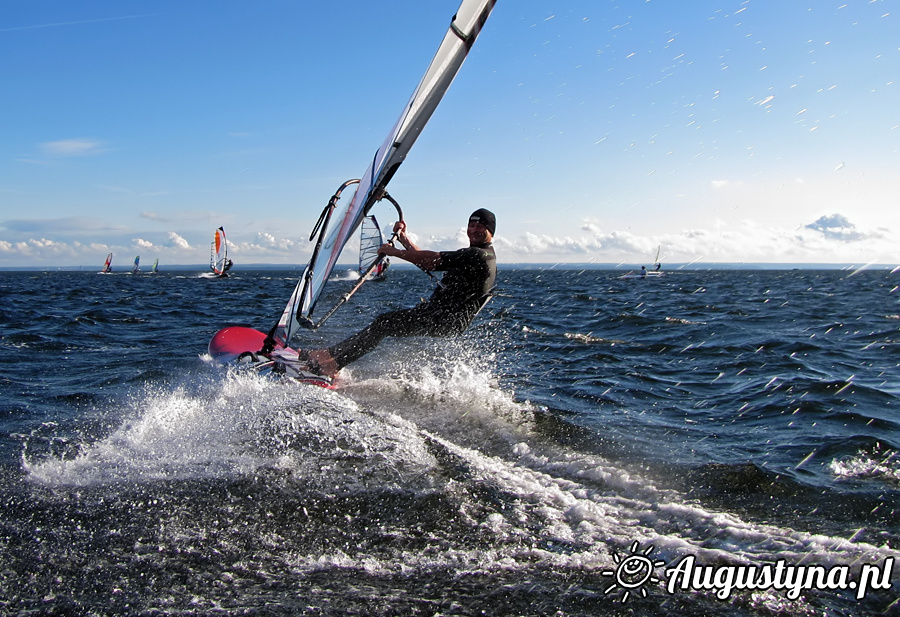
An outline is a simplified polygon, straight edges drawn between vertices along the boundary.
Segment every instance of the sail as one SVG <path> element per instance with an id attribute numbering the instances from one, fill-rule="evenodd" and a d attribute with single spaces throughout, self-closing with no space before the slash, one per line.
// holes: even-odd
<path id="1" fill-rule="evenodd" d="M 107 273 L 111 272 L 111 265 L 113 254 L 110 252 L 107 256 L 103 267 L 101 271 L 103 273 Z"/>
<path id="2" fill-rule="evenodd" d="M 384 242 L 382 233 L 374 216 L 367 216 L 363 219 L 361 230 L 358 271 L 362 276 L 378 258 L 378 250 Z"/>
<path id="3" fill-rule="evenodd" d="M 151 271 L 152 273 L 156 273 L 158 271 L 158 267 L 159 259 L 157 258 L 154 262 L 153 267 L 152 265 Z"/>
<path id="4" fill-rule="evenodd" d="M 360 180 L 353 198 L 346 205 L 338 206 L 335 199 L 319 250 L 315 251 L 273 332 L 274 336 L 286 344 L 301 327 L 315 327 L 310 317 L 343 248 L 376 201 L 406 156 L 452 82 L 494 6 L 497 0 L 463 0 L 450 25 L 437 52 L 396 123 L 380 147 Z"/>
<path id="5" fill-rule="evenodd" d="M 140 260 L 140 256 L 136 256 L 133 265 L 131 272 L 132 274 L 137 273 L 140 271 L 139 264 Z"/>
<path id="6" fill-rule="evenodd" d="M 224 229 L 221 227 L 215 230 L 214 240 L 211 245 L 211 254 L 210 267 L 215 274 L 220 275 L 224 273 L 226 269 L 227 255 L 227 244 Z"/>

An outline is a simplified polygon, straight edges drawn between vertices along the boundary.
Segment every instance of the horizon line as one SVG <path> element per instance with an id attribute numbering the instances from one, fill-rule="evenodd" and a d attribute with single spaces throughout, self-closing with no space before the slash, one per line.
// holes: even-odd
<path id="1" fill-rule="evenodd" d="M 777 270 L 781 269 L 794 270 L 857 270 L 870 269 L 895 271 L 900 269 L 900 265 L 893 265 L 885 263 L 873 263 L 859 264 L 847 262 L 834 263 L 826 262 L 687 262 L 674 264 L 661 270 L 665 272 L 700 270 L 727 269 Z M 498 267 L 513 269 L 585 269 L 622 271 L 639 270 L 645 264 L 580 262 L 499 262 Z M 0 272 L 28 271 L 91 272 L 99 272 L 100 266 L 82 266 L 0 266 Z M 269 270 L 301 270 L 307 266 L 299 264 L 282 264 L 258 262 L 245 264 L 235 264 L 232 269 L 236 271 Z M 209 271 L 209 264 L 163 264 L 160 271 L 170 270 L 185 271 Z M 336 264 L 334 270 L 357 270 L 357 263 Z M 404 263 L 392 263 L 390 267 L 398 269 L 416 269 L 415 265 Z M 130 267 L 122 266 L 112 272 L 130 273 Z M 151 273 L 147 270 L 140 273 Z"/>

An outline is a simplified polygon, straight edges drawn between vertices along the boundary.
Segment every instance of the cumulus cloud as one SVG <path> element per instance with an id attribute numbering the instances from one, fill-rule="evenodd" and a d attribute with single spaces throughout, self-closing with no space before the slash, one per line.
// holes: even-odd
<path id="1" fill-rule="evenodd" d="M 289 238 L 279 238 L 268 232 L 259 232 L 257 235 L 257 243 L 247 243 L 247 248 L 256 246 L 265 248 L 279 252 L 289 253 L 293 253 L 304 247 L 305 249 L 306 242 L 300 243 Z"/>
<path id="2" fill-rule="evenodd" d="M 186 250 L 190 250 L 191 248 L 189 242 L 178 234 L 174 232 L 168 232 L 168 236 L 170 241 L 170 245 L 176 248 Z"/>
<path id="3" fill-rule="evenodd" d="M 579 235 L 550 235 L 527 232 L 515 237 L 498 236 L 495 241 L 500 259 L 510 262 L 523 261 L 618 263 L 648 263 L 655 258 L 657 247 L 662 246 L 660 261 L 672 263 L 719 262 L 782 263 L 890 261 L 896 253 L 896 244 L 893 233 L 886 229 L 863 233 L 842 216 L 821 217 L 813 224 L 792 230 L 763 225 L 751 220 L 729 225 L 721 220 L 710 221 L 710 226 L 671 230 L 655 236 L 636 235 L 628 231 L 601 232 L 595 224 L 587 223 L 581 226 Z"/>
<path id="4" fill-rule="evenodd" d="M 262 263 L 276 263 L 280 264 L 291 263 L 300 263 L 306 260 L 311 253 L 313 244 L 304 239 L 300 240 L 276 236 L 268 232 L 258 232 L 254 241 L 229 240 L 229 254 L 244 260 L 250 260 Z"/>
<path id="5" fill-rule="evenodd" d="M 577 256 L 579 260 L 589 260 L 591 255 L 604 248 L 613 248 L 622 242 L 627 233 L 585 236 L 578 238 L 567 236 L 558 237 L 527 232 L 514 241 L 499 235 L 497 241 L 504 249 L 520 255 L 535 256 L 546 254 L 557 256 Z"/>
<path id="6" fill-rule="evenodd" d="M 258 241 L 261 245 L 268 246 L 276 246 L 277 242 L 275 236 L 267 232 L 261 232 L 257 234 Z"/>
<path id="7" fill-rule="evenodd" d="M 9 257 L 20 257 L 27 258 L 31 260 L 49 259 L 58 260 L 71 256 L 75 253 L 68 244 L 51 240 L 46 238 L 41 238 L 18 242 L 0 241 L 0 254 Z M 38 262 L 30 265 L 40 265 Z"/>
<path id="8" fill-rule="evenodd" d="M 465 228 L 458 228 L 452 235 L 431 235 L 424 237 L 411 231 L 408 232 L 408 237 L 413 243 L 429 250 L 440 251 L 452 251 L 469 245 L 469 243 Z"/>
<path id="9" fill-rule="evenodd" d="M 855 225 L 848 220 L 845 216 L 838 214 L 833 214 L 829 216 L 822 216 L 814 222 L 805 226 L 805 228 L 820 232 L 827 238 L 849 242 L 861 240 L 865 238 L 866 234 L 858 231 Z"/>
<path id="10" fill-rule="evenodd" d="M 610 230 L 599 222 L 589 219 L 556 233 L 525 225 L 525 231 L 502 233 L 495 238 L 498 256 L 503 263 L 556 263 L 651 264 L 660 245 L 660 260 L 665 265 L 703 262 L 788 263 L 888 263 L 897 261 L 897 234 L 888 228 L 860 229 L 844 216 L 835 214 L 821 217 L 811 223 L 785 228 L 752 220 L 726 221 L 711 218 L 701 225 L 682 228 L 663 228 L 657 233 L 636 234 L 634 230 Z M 0 266 L 32 266 L 99 265 L 108 252 L 131 256 L 136 252 L 153 255 L 170 264 L 204 264 L 209 256 L 206 230 L 189 233 L 134 231 L 87 236 L 105 223 L 98 219 L 68 218 L 49 220 L 18 219 L 4 222 L 7 231 L 0 233 Z M 229 248 L 239 263 L 304 264 L 308 259 L 313 246 L 306 237 L 282 237 L 276 230 L 242 238 L 239 231 L 230 240 Z M 430 250 L 452 250 L 468 245 L 464 228 L 450 228 L 445 235 L 427 235 L 413 241 Z M 339 262 L 346 265 L 355 259 L 356 239 L 354 235 Z"/>

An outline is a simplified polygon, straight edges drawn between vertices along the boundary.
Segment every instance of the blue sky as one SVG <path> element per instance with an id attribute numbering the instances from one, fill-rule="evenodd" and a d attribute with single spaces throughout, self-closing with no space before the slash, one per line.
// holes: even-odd
<path id="1" fill-rule="evenodd" d="M 439 250 L 463 246 L 467 214 L 485 206 L 498 215 L 496 243 L 501 262 L 650 263 L 660 245 L 662 262 L 900 263 L 900 27 L 895 0 L 695 0 L 500 0 L 447 95 L 390 185 L 420 246 Z M 8 0 L 0 17 L 0 118 L 0 266 L 100 265 L 108 251 L 122 268 L 139 254 L 146 263 L 199 264 L 207 262 L 214 228 L 225 226 L 235 263 L 305 263 L 311 247 L 307 235 L 339 183 L 361 175 L 420 79 L 458 6 L 458 0 L 260 1 Z M 375 211 L 386 225 L 392 211 L 381 205 Z"/>

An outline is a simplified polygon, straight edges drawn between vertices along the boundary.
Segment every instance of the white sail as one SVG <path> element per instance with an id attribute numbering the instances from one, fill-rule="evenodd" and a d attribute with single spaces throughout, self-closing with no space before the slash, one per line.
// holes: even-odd
<path id="1" fill-rule="evenodd" d="M 660 254 L 661 248 L 660 244 L 657 249 L 656 255 L 654 261 L 654 270 L 649 274 L 660 276 L 664 274 L 661 270 Z"/>
<path id="2" fill-rule="evenodd" d="M 218 275 L 222 275 L 226 271 L 227 255 L 227 243 L 223 226 L 215 230 L 214 239 L 211 245 L 211 252 L 210 267 L 213 272 Z"/>
<path id="3" fill-rule="evenodd" d="M 273 332 L 278 339 L 286 344 L 301 327 L 315 327 L 310 317 L 343 248 L 397 170 L 452 82 L 495 4 L 497 0 L 463 0 L 451 23 L 437 52 L 398 120 L 377 152 L 360 180 L 354 196 L 347 205 L 333 210 L 321 246 L 307 266 Z"/>
<path id="4" fill-rule="evenodd" d="M 111 266 L 113 255 L 114 254 L 110 252 L 107 257 L 105 261 L 104 265 L 100 273 L 111 273 Z"/>
<path id="5" fill-rule="evenodd" d="M 382 233 L 374 216 L 366 216 L 363 220 L 361 228 L 358 271 L 362 276 L 378 258 L 378 250 L 384 242 Z"/>

